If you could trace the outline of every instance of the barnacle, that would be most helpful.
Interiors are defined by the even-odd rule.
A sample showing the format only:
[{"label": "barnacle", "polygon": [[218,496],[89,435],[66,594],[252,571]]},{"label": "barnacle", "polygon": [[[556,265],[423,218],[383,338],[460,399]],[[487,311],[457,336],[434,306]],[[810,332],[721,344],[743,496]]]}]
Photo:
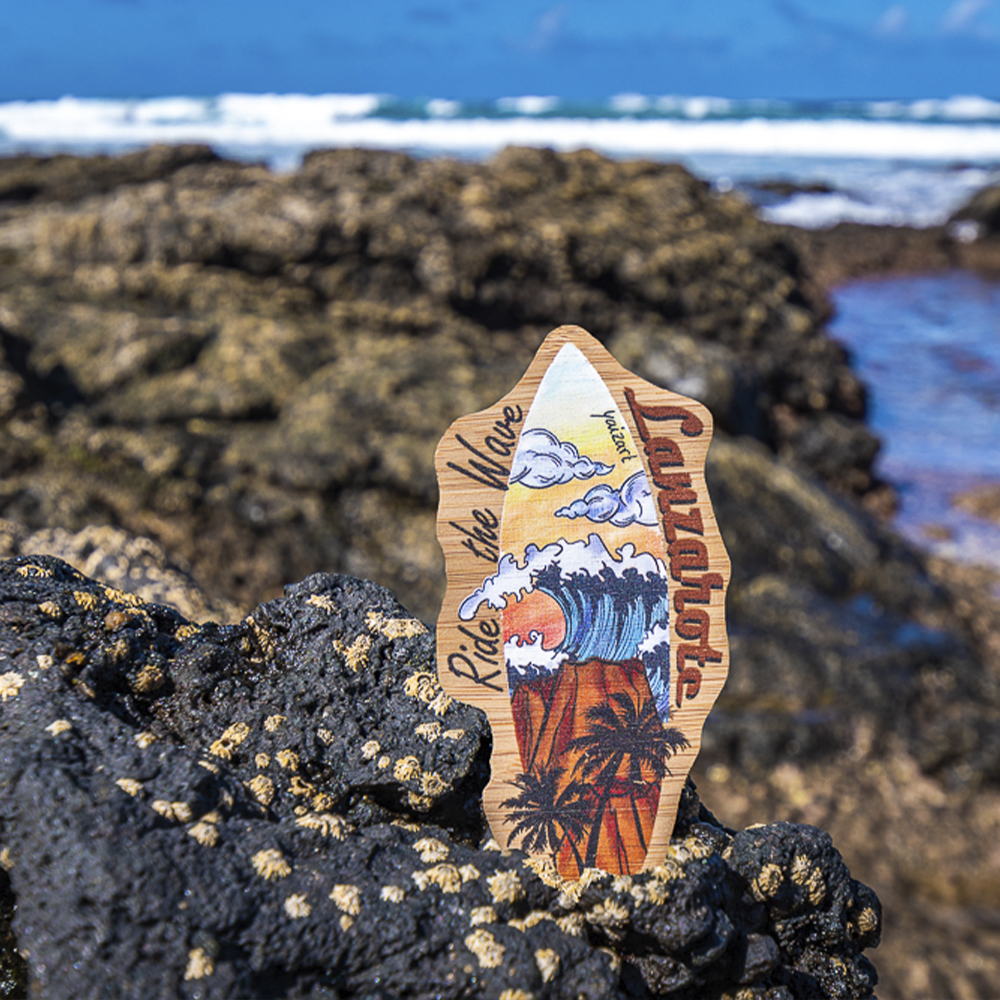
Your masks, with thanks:
[{"label": "barnacle", "polygon": [[150,803],[151,808],[165,818],[171,820],[178,822],[188,822],[192,815],[190,806],[184,802],[174,802],[158,799]]},{"label": "barnacle", "polygon": [[440,775],[435,772],[424,772],[421,776],[421,787],[425,795],[431,798],[437,798],[441,796],[449,790],[450,786]]},{"label": "barnacle", "polygon": [[461,889],[462,877],[458,868],[450,864],[439,864],[423,872],[428,883],[437,885],[444,893],[456,893]]},{"label": "barnacle", "polygon": [[148,694],[160,688],[165,682],[166,678],[161,668],[152,664],[148,664],[139,671],[132,685],[134,691],[140,694]]},{"label": "barnacle", "polygon": [[335,606],[330,598],[325,595],[314,595],[309,596],[306,602],[309,605],[317,607],[330,612],[335,611]]},{"label": "barnacle", "polygon": [[478,929],[469,934],[464,940],[466,948],[474,954],[483,968],[494,968],[501,965],[505,951],[504,947],[500,945],[489,931]]},{"label": "barnacle", "polygon": [[99,602],[98,598],[91,593],[79,591],[74,591],[73,595],[78,605],[87,610],[91,610],[97,606]]},{"label": "barnacle", "polygon": [[264,775],[258,775],[248,783],[248,787],[256,799],[265,806],[269,806],[275,795],[275,788],[271,779]]},{"label": "barnacle", "polygon": [[627,921],[629,914],[627,908],[611,899],[605,899],[595,905],[586,916],[588,922],[607,928],[619,926]]},{"label": "barnacle", "polygon": [[333,887],[329,897],[343,913],[356,917],[360,912],[361,901],[358,887],[347,884],[338,884]]},{"label": "barnacle", "polygon": [[5,702],[10,698],[18,695],[21,688],[25,682],[23,675],[15,671],[11,671],[0,675],[0,698]]},{"label": "barnacle", "polygon": [[500,871],[487,878],[487,885],[495,902],[515,902],[523,896],[523,888],[517,874],[512,871]]},{"label": "barnacle", "polygon": [[294,919],[301,919],[309,916],[311,912],[311,908],[304,893],[296,893],[288,896],[284,902],[283,907],[288,916]]},{"label": "barnacle", "polygon": [[413,848],[420,853],[421,860],[427,864],[432,864],[436,862],[442,861],[449,856],[449,848],[442,842],[434,838],[422,838],[413,844]]},{"label": "barnacle", "polygon": [[777,892],[783,880],[783,874],[781,868],[775,864],[770,863],[763,866],[759,874],[751,883],[751,889],[756,899],[763,901]]},{"label": "barnacle", "polygon": [[470,912],[470,922],[473,927],[496,922],[497,916],[495,909],[491,906],[481,906],[473,908]]},{"label": "barnacle", "polygon": [[184,977],[185,981],[201,979],[212,974],[214,970],[214,961],[202,948],[195,948],[189,952],[187,966]]},{"label": "barnacle", "polygon": [[874,910],[870,907],[865,907],[857,919],[857,926],[860,932],[864,934],[870,933],[876,929],[878,925],[878,919]]},{"label": "barnacle", "polygon": [[442,690],[429,702],[429,708],[437,715],[443,715],[454,702],[453,698]]},{"label": "barnacle", "polygon": [[199,844],[206,847],[215,847],[219,839],[219,834],[215,826],[203,819],[197,823],[188,830],[188,834],[198,841]]},{"label": "barnacle", "polygon": [[252,863],[258,875],[268,880],[276,878],[282,878],[288,876],[292,869],[279,850],[272,848],[259,851],[252,857]]},{"label": "barnacle", "polygon": [[339,640],[334,640],[334,647],[343,657],[348,666],[352,671],[357,672],[363,667],[367,665],[367,657],[373,640],[367,635],[360,635],[348,646]]},{"label": "barnacle", "polygon": [[366,624],[369,630],[390,639],[415,636],[428,633],[427,627],[417,619],[390,619],[380,612],[369,612],[366,618]]},{"label": "barnacle", "polygon": [[543,981],[545,983],[549,982],[556,974],[559,968],[560,960],[559,956],[554,950],[542,948],[535,951],[535,960]]},{"label": "barnacle", "polygon": [[437,696],[441,689],[436,674],[424,671],[418,671],[406,678],[404,685],[404,691],[407,696],[426,702],[430,702]]},{"label": "barnacle", "polygon": [[413,756],[408,756],[398,760],[394,766],[393,770],[393,774],[396,780],[403,782],[409,781],[417,777],[421,772],[421,767],[417,758]]},{"label": "barnacle", "polygon": [[352,828],[342,817],[307,812],[296,819],[297,825],[320,832],[324,836],[328,836],[341,841]]},{"label": "barnacle", "polygon": [[811,903],[817,906],[821,904],[826,894],[826,885],[821,871],[818,866],[814,866],[807,856],[799,854],[794,858],[791,870],[791,878],[794,883],[801,886],[805,886]]},{"label": "barnacle", "polygon": [[315,794],[316,790],[312,784],[304,781],[299,776],[295,775],[289,780],[289,790],[293,796],[310,796]]},{"label": "barnacle", "polygon": [[544,920],[553,920],[554,918],[547,911],[531,911],[526,917],[519,919],[515,919],[508,921],[509,926],[512,926],[519,930],[524,931],[533,927]]},{"label": "barnacle", "polygon": [[246,739],[250,732],[249,726],[245,723],[240,722],[229,726],[209,748],[210,753],[224,759],[230,759],[234,749]]},{"label": "barnacle", "polygon": [[554,861],[548,857],[526,858],[523,863],[528,868],[549,888],[561,888],[564,880],[558,873]]},{"label": "barnacle", "polygon": [[557,926],[565,933],[572,936],[582,936],[584,931],[584,919],[582,914],[578,913],[570,913],[556,919]]}]

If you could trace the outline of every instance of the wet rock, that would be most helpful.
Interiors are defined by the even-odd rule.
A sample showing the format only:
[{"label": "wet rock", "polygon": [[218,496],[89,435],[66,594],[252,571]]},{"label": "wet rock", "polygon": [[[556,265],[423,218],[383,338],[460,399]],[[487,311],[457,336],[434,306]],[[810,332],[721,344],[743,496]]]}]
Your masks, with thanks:
[{"label": "wet rock", "polygon": [[957,223],[969,222],[974,224],[975,230],[969,230],[972,239],[1000,235],[1000,186],[994,185],[978,191],[969,202],[954,213],[950,221],[953,226]]},{"label": "wet rock", "polygon": [[647,874],[618,878],[590,870],[577,883],[562,880],[551,865],[482,846],[481,800],[488,736],[485,716],[444,696],[432,672],[433,636],[381,587],[344,577],[315,575],[234,626],[192,625],[175,612],[94,582],[53,557],[23,556],[0,563],[0,688],[4,725],[0,735],[2,855],[18,905],[12,926],[31,989],[46,995],[100,996],[110,979],[121,996],[593,997],[722,995],[746,988],[761,997],[870,996],[875,976],[861,952],[878,942],[878,901],[852,879],[821,832],[788,824],[731,834],[686,790],[666,862]]},{"label": "wet rock", "polygon": [[219,158],[208,147],[190,144],[177,146],[156,145],[145,149],[115,157],[103,155],[83,158],[64,154],[49,156],[16,156],[0,159],[0,206],[54,201],[59,202],[73,202],[90,195],[105,193],[123,184],[139,184],[162,179],[187,166],[213,162]]},{"label": "wet rock", "polygon": [[951,500],[954,506],[971,514],[978,517],[1000,523],[1000,486],[994,485],[985,485],[957,495]]},{"label": "wet rock", "polygon": [[734,569],[727,613],[732,650],[730,678],[705,728],[705,751],[717,762],[762,772],[785,761],[829,760],[849,748],[860,723],[870,727],[873,751],[899,737],[926,770],[950,781],[992,783],[1000,780],[1000,744],[993,721],[1000,706],[1000,687],[984,666],[975,641],[945,612],[947,597],[931,580],[920,560],[873,518],[804,477],[759,446],[720,438],[711,448],[707,470],[710,491]]}]

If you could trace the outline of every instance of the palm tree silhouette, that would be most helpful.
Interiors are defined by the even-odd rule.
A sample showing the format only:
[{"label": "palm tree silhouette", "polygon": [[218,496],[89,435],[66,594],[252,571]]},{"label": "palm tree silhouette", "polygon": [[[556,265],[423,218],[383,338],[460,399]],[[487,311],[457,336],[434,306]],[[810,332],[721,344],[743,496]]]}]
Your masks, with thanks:
[{"label": "palm tree silhouette", "polygon": [[[670,772],[666,761],[679,750],[691,746],[681,730],[663,727],[654,700],[646,699],[640,710],[626,692],[617,692],[611,696],[611,701],[589,707],[585,715],[590,725],[589,731],[569,743],[569,749],[583,751],[574,768],[584,780],[592,780],[596,792],[593,818],[587,841],[586,867],[595,866],[603,817],[610,803],[621,766],[627,765],[628,780],[635,790],[648,783],[643,778],[642,771],[645,766],[659,782]],[[647,850],[634,794],[629,797],[642,851]]]},{"label": "palm tree silhouette", "polygon": [[558,787],[566,769],[556,767],[520,774],[511,783],[520,789],[520,794],[503,802],[502,808],[511,810],[504,821],[516,823],[511,837],[523,836],[522,849],[532,852],[550,850],[556,859],[564,841],[569,843],[581,871],[584,866],[575,842],[583,836],[589,815],[583,789],[575,782],[571,782],[560,792]]}]

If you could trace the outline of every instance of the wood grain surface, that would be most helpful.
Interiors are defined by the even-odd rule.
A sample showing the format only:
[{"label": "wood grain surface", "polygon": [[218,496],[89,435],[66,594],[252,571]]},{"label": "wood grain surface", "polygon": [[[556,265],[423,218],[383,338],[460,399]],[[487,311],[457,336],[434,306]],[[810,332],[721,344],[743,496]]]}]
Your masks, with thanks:
[{"label": "wood grain surface", "polygon": [[[487,712],[493,732],[492,778],[483,795],[487,817],[501,849],[516,847],[555,860],[562,875],[572,878],[588,866],[625,874],[662,863],[673,830],[681,789],[699,750],[703,724],[727,677],[729,657],[724,611],[730,566],[709,499],[704,471],[713,422],[705,406],[630,374],[584,329],[564,325],[548,335],[519,384],[493,407],[454,422],[439,444],[435,460],[441,496],[436,530],[446,558],[447,589],[437,629],[438,674],[446,692]],[[629,639],[643,633],[642,649]],[[615,736],[627,721],[634,729]]]}]

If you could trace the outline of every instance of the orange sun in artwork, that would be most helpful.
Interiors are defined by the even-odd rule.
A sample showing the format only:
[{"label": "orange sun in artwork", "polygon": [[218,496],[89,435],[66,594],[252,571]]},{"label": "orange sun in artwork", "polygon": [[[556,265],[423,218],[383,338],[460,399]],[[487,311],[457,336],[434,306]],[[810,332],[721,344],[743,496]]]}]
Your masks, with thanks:
[{"label": "orange sun in artwork", "polygon": [[565,638],[566,626],[564,616],[557,602],[543,591],[534,590],[515,603],[508,595],[508,605],[502,614],[504,643],[513,635],[518,635],[524,643],[532,632],[538,632],[543,636],[542,647],[548,650],[554,649]]}]

